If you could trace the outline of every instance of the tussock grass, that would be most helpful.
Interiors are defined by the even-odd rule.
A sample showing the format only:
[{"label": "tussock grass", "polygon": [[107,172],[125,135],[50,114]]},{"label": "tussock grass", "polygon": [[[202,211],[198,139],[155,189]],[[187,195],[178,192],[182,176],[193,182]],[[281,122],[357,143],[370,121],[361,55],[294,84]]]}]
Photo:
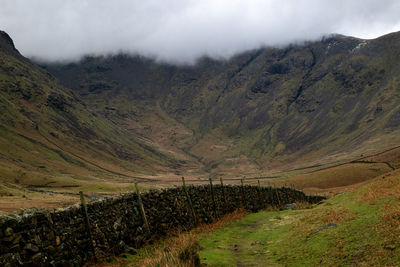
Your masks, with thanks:
[{"label": "tussock grass", "polygon": [[168,245],[157,251],[152,255],[150,255],[141,261],[140,264],[142,266],[159,266],[172,267],[177,266],[181,267],[198,266],[200,265],[199,250],[199,246],[196,240],[196,235],[193,233],[187,233],[185,234],[181,234],[176,238],[169,242],[168,241]]},{"label": "tussock grass", "polygon": [[200,266],[200,260],[199,255],[200,247],[198,243],[198,240],[202,235],[210,233],[234,221],[244,217],[249,213],[241,209],[240,209],[232,213],[225,215],[221,219],[209,224],[203,224],[196,228],[188,232],[184,232],[180,231],[163,240],[151,245],[148,245],[141,249],[139,249],[137,255],[122,255],[118,257],[110,258],[101,260],[98,266],[111,266],[109,267],[126,266],[175,267],[183,267]]}]

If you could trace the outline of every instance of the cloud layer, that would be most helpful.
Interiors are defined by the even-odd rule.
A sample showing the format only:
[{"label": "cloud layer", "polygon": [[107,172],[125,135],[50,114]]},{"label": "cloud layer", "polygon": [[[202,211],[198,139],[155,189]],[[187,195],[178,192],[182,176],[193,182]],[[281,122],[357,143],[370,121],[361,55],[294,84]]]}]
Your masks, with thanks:
[{"label": "cloud layer", "polygon": [[1,0],[0,15],[0,28],[10,34],[19,50],[25,55],[51,61],[64,60],[77,60],[85,54],[113,54],[123,52],[145,55],[172,62],[192,62],[200,56],[227,57],[244,50],[256,48],[264,45],[271,46],[279,46],[294,42],[317,39],[326,34],[339,33],[364,38],[373,38],[386,33],[400,30],[400,0],[338,0],[332,1],[310,0],[147,0],[67,0]]}]

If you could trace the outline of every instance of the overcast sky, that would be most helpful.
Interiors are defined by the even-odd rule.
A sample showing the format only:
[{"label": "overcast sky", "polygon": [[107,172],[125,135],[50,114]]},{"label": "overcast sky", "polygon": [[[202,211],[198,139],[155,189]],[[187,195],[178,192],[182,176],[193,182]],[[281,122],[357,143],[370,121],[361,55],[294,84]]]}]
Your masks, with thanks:
[{"label": "overcast sky", "polygon": [[20,52],[29,57],[35,57],[47,60],[76,60],[85,54],[105,54],[123,52],[136,53],[174,62],[191,62],[198,57],[205,54],[215,57],[228,57],[235,53],[265,45],[274,46],[307,40],[316,40],[326,34],[337,33],[364,38],[373,38],[394,31],[400,31],[400,0],[395,0],[0,0],[0,29],[9,33]]}]

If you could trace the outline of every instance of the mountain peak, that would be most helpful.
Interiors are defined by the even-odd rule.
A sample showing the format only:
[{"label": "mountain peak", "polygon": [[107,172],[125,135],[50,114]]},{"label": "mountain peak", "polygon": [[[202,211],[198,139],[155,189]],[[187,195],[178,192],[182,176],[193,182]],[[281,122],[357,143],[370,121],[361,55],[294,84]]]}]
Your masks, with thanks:
[{"label": "mountain peak", "polygon": [[13,41],[9,35],[5,32],[0,30],[0,51],[6,52],[14,54],[17,53],[19,54],[18,50],[16,49]]},{"label": "mountain peak", "polygon": [[14,48],[15,48],[13,41],[9,35],[5,32],[0,30],[0,35],[1,39],[6,40],[4,41],[8,43],[8,44]]}]

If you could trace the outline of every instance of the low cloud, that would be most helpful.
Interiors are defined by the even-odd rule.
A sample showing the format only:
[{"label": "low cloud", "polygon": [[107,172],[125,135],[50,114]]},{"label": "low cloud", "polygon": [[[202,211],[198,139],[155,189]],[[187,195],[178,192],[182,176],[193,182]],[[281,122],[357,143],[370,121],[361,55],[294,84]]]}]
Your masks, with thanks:
[{"label": "low cloud", "polygon": [[10,34],[19,50],[26,56],[49,61],[74,61],[87,54],[95,55],[114,54],[122,52],[155,57],[160,60],[179,63],[192,62],[203,54],[215,57],[227,57],[244,50],[267,46],[282,46],[290,43],[317,39],[324,35],[337,33],[364,38],[373,38],[392,31],[400,30],[400,0],[338,0],[332,1],[310,0],[172,0],[117,0],[113,1],[103,0],[2,0],[0,10],[0,28]]}]

